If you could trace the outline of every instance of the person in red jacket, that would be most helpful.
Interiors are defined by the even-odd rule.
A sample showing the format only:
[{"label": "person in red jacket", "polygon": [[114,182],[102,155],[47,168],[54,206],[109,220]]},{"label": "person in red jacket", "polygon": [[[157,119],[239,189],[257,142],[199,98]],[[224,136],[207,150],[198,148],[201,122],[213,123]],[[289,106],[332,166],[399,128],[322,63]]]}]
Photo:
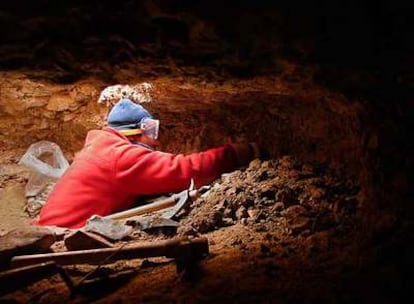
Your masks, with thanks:
[{"label": "person in red jacket", "polygon": [[154,150],[157,142],[159,123],[145,108],[127,99],[122,99],[114,105],[107,118],[108,126],[100,130],[93,130],[88,132],[83,149],[76,155],[71,165],[58,181],[42,209],[36,224],[41,225],[71,228],[81,228],[92,215],[104,216],[135,207],[140,197],[176,192],[188,189],[192,178],[197,188],[210,183],[219,177],[222,173],[229,172],[247,164],[254,158],[259,156],[259,150],[256,144],[229,144],[188,155],[168,153]]}]

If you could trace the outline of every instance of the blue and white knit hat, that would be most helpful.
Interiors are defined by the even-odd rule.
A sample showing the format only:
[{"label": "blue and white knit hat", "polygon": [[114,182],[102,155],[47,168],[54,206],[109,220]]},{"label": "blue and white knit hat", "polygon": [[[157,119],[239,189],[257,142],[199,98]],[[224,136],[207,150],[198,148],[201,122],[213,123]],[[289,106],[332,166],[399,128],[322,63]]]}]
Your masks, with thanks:
[{"label": "blue and white knit hat", "polygon": [[129,99],[121,99],[115,104],[109,113],[107,118],[108,126],[118,130],[124,130],[140,128],[140,124],[143,118],[153,118],[151,114],[142,106],[133,102]]}]

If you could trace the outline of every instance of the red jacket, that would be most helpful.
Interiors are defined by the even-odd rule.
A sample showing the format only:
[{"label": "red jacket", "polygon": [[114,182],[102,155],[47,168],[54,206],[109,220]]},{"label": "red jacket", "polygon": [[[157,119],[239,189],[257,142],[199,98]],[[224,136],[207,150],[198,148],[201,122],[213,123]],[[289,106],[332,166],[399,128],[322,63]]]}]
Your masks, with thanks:
[{"label": "red jacket", "polygon": [[88,218],[94,214],[103,216],[134,207],[139,196],[146,195],[154,195],[171,192],[179,192],[189,187],[192,177],[197,187],[210,183],[223,173],[233,170],[237,167],[236,153],[232,145],[228,145],[185,156],[181,154],[176,155],[152,150],[139,145],[131,144],[127,138],[110,127],[103,130],[93,130],[88,133],[84,147],[75,157],[74,161],[65,173],[58,181],[53,191],[41,211],[39,220],[35,224],[75,228],[82,227]]}]

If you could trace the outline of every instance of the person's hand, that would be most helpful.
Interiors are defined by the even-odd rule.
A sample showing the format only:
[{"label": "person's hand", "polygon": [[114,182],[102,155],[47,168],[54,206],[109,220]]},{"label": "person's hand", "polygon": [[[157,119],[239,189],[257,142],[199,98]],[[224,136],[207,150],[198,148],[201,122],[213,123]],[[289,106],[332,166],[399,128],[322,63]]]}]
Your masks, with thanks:
[{"label": "person's hand", "polygon": [[253,159],[255,159],[257,158],[261,160],[266,160],[270,159],[270,155],[268,151],[254,142],[249,143],[250,146],[253,151]]},{"label": "person's hand", "polygon": [[232,144],[236,154],[238,165],[241,166],[247,165],[252,160],[257,158],[262,160],[270,158],[269,157],[269,155],[267,151],[260,147],[257,143],[251,142],[252,143],[242,144]]}]

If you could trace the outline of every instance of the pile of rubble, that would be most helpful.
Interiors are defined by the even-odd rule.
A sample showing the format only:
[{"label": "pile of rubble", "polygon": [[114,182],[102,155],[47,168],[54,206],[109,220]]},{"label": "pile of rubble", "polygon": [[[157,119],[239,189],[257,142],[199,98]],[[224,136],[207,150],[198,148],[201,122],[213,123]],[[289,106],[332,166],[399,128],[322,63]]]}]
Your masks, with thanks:
[{"label": "pile of rubble", "polygon": [[356,217],[359,187],[357,183],[337,174],[326,166],[319,164],[303,164],[288,155],[277,160],[262,161],[258,160],[252,161],[246,170],[239,170],[225,176],[212,187],[211,191],[197,200],[191,207],[191,211],[181,219],[179,231],[182,235],[201,234],[239,223],[246,225],[252,225],[256,230],[277,232],[284,235],[312,234],[319,231],[333,229],[339,233],[343,233],[352,228]]}]

